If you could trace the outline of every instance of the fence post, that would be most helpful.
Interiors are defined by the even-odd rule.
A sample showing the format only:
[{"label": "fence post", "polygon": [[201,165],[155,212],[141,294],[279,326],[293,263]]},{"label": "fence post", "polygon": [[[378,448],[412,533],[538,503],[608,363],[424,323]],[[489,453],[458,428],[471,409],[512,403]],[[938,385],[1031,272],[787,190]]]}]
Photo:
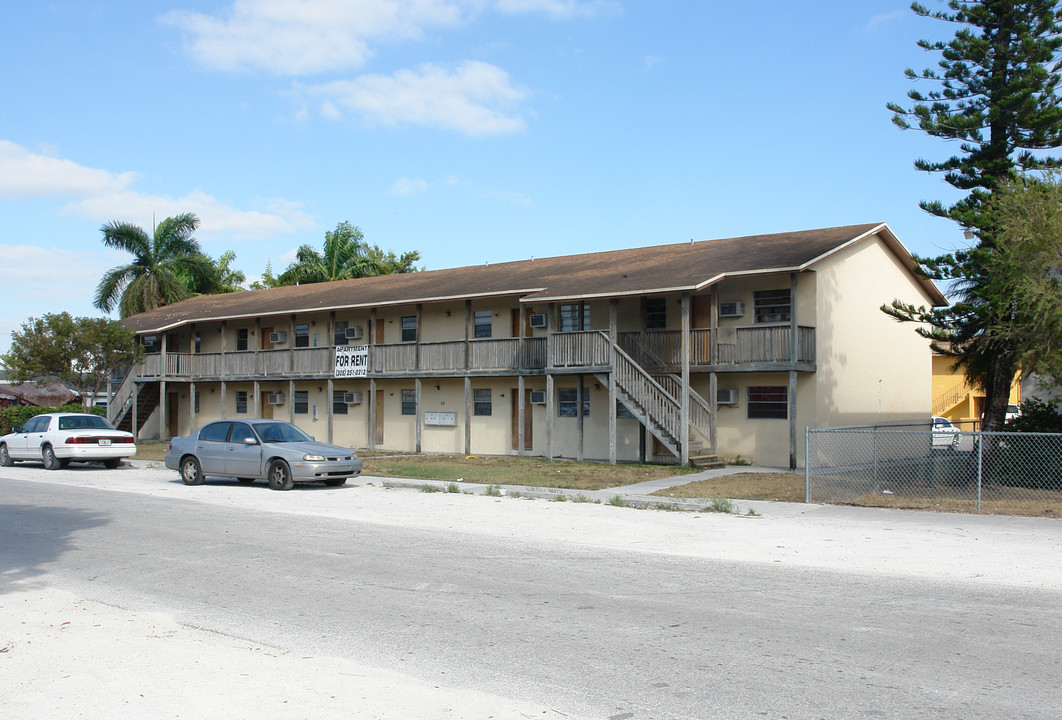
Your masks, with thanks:
[{"label": "fence post", "polygon": [[879,427],[876,425],[873,426],[873,470],[874,490],[876,494],[881,491],[879,480],[879,453],[878,449],[879,435]]},{"label": "fence post", "polygon": [[806,425],[805,430],[805,503],[810,503],[810,467],[811,463],[810,446],[810,427]]},{"label": "fence post", "polygon": [[983,465],[983,441],[984,437],[983,432],[979,432],[977,438],[978,455],[977,472],[977,512],[981,512],[982,479]]}]

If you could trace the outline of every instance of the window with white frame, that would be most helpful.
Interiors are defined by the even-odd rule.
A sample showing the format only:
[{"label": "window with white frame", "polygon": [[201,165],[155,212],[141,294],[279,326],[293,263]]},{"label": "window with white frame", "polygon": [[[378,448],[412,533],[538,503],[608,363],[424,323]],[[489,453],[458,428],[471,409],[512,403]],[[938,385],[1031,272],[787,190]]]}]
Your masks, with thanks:
[{"label": "window with white frame", "polygon": [[416,316],[405,316],[401,318],[401,342],[416,342],[418,338],[417,335],[417,320]]},{"label": "window with white frame", "polygon": [[788,419],[788,388],[784,386],[752,386],[747,389],[747,418],[752,419]]},{"label": "window with white frame", "polygon": [[236,414],[246,414],[248,405],[248,395],[247,391],[236,391]]},{"label": "window with white frame", "polygon": [[586,303],[572,303],[570,304],[560,304],[558,311],[558,327],[560,332],[572,332],[590,329],[590,306]]},{"label": "window with white frame", "polygon": [[492,392],[488,387],[483,389],[473,389],[473,412],[474,416],[492,416]]},{"label": "window with white frame", "polygon": [[[560,388],[558,391],[558,417],[577,417],[578,399],[578,388]],[[589,394],[584,391],[583,396],[583,417],[589,417],[590,413],[590,403]]]},{"label": "window with white frame", "polygon": [[474,338],[488,338],[492,337],[492,313],[489,309],[485,311],[475,311],[473,319]]},{"label": "window with white frame", "polygon": [[248,344],[249,330],[246,328],[238,328],[236,331],[236,351],[246,351],[248,348]]},{"label": "window with white frame", "polygon": [[416,393],[415,389],[401,389],[401,415],[416,415]]},{"label": "window with white frame", "polygon": [[345,392],[341,391],[333,391],[333,414],[340,414],[344,415],[348,414],[348,406],[344,399]]},{"label": "window with white frame", "polygon": [[754,292],[754,314],[756,323],[768,323],[789,322],[791,318],[791,296],[789,288],[785,289],[758,291]]}]

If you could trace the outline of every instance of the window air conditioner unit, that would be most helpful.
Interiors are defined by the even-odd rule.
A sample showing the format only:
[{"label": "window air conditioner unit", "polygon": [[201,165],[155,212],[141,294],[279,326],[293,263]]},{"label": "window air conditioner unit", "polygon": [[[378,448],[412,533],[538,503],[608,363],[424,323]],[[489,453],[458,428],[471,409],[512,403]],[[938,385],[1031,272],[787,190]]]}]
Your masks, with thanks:
[{"label": "window air conditioner unit", "polygon": [[269,405],[283,405],[285,401],[285,397],[284,393],[269,393],[267,396],[267,401]]},{"label": "window air conditioner unit", "polygon": [[349,340],[354,339],[360,339],[364,337],[364,332],[363,327],[359,326],[354,326],[352,327],[347,327],[345,330],[345,338]]},{"label": "window air conditioner unit", "polygon": [[530,393],[530,402],[533,404],[543,405],[546,404],[546,392],[543,390],[532,390]]},{"label": "window air conditioner unit", "polygon": [[725,388],[721,389],[717,389],[717,404],[722,405],[736,405],[738,402],[738,390],[735,388]]},{"label": "window air conditioner unit", "polygon": [[531,314],[529,317],[529,325],[533,328],[547,328],[548,319],[546,314]]},{"label": "window air conditioner unit", "polygon": [[745,302],[736,301],[734,302],[724,302],[719,304],[719,317],[724,318],[728,318],[743,317],[745,313]]},{"label": "window air conditioner unit", "polygon": [[274,344],[281,343],[286,343],[287,339],[287,333],[283,331],[277,332],[271,332],[269,335],[269,342]]},{"label": "window air conditioner unit", "polygon": [[361,404],[363,401],[363,391],[354,391],[352,392],[344,392],[343,397],[344,404],[352,405]]}]

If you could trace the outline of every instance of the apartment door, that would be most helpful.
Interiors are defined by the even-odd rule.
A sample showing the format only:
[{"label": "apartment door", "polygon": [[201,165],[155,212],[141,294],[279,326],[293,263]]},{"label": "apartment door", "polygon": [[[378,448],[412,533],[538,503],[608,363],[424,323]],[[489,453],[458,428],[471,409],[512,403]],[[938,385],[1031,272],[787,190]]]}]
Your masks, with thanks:
[{"label": "apartment door", "polygon": [[273,327],[264,327],[260,328],[261,350],[268,350],[273,349],[273,344],[270,340],[270,334],[275,331]]},{"label": "apartment door", "polygon": [[377,319],[375,329],[375,344],[385,344],[385,332],[384,334],[385,326],[385,321],[382,319]]},{"label": "apartment door", "polygon": [[696,295],[692,297],[691,327],[694,329],[706,329],[711,327],[711,295]]},{"label": "apartment door", "polygon": [[263,393],[260,412],[263,419],[273,419],[274,415],[273,414],[274,406],[266,401],[266,397],[267,393]]},{"label": "apartment door", "polygon": [[169,436],[176,437],[180,435],[179,430],[179,409],[178,405],[179,397],[179,392],[167,392],[167,426]]},{"label": "apartment door", "polygon": [[511,309],[511,337],[531,337],[533,333],[530,324],[530,314],[529,310],[525,316],[524,328],[522,335],[520,332],[520,321],[519,323],[520,312],[519,308]]},{"label": "apartment door", "polygon": [[[525,389],[523,426],[524,430],[524,450],[533,450],[532,429],[533,408],[530,398],[531,389]],[[513,450],[519,449],[519,405],[517,401],[520,391],[516,388],[512,388],[510,395],[513,400],[511,411],[512,445]]]},{"label": "apartment door", "polygon": [[375,415],[375,438],[374,442],[378,445],[384,443],[384,410],[385,392],[382,390],[376,390]]}]

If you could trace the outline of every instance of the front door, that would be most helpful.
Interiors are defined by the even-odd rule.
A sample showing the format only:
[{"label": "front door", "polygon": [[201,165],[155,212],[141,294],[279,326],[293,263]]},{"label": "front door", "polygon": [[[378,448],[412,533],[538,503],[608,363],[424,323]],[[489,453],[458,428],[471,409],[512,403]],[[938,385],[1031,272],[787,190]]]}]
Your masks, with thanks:
[{"label": "front door", "polygon": [[167,413],[168,417],[167,421],[168,433],[170,437],[174,437],[179,436],[179,408],[178,403],[179,397],[179,393],[170,391],[167,395]]},{"label": "front door", "polygon": [[525,315],[525,321],[522,334],[519,321],[520,313],[520,308],[515,308],[511,310],[511,337],[515,338],[520,337],[533,337],[533,330],[530,325],[530,310]]},{"label": "front door", "polygon": [[[525,389],[523,427],[524,425],[524,450],[533,450],[532,429],[533,406],[530,400],[531,389]],[[519,449],[519,406],[517,400],[519,396],[519,390],[513,387],[509,396],[514,399],[511,410],[512,446],[514,450]]]},{"label": "front door", "polygon": [[273,343],[269,340],[270,334],[274,331],[273,327],[264,327],[260,329],[261,349],[264,350],[269,350],[273,349]]}]

